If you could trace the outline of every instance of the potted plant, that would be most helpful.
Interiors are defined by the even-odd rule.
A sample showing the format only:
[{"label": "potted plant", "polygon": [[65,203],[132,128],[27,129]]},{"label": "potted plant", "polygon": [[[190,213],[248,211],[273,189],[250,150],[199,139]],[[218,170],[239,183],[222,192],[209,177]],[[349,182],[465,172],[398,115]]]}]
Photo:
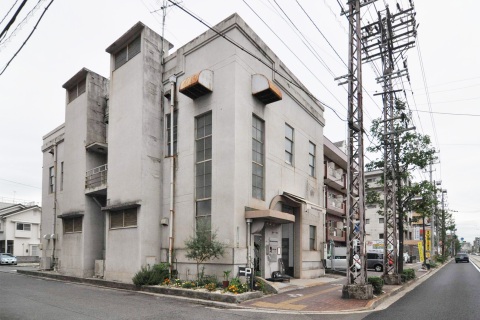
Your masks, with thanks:
[{"label": "potted plant", "polygon": [[224,281],[222,281],[223,288],[228,288],[229,284],[229,276],[231,272],[231,270],[227,270],[223,272],[224,274]]}]

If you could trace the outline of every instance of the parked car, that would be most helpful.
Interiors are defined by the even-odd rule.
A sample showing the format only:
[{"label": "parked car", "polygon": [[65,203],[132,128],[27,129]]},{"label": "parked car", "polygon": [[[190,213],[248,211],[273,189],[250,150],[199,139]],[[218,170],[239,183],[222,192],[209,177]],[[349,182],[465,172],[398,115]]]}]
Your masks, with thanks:
[{"label": "parked car", "polygon": [[382,272],[383,270],[383,253],[371,252],[367,252],[367,269],[373,269],[377,272]]},{"label": "parked car", "polygon": [[[347,256],[343,255],[335,255],[333,263],[334,268],[336,269],[343,270],[347,270]],[[326,261],[327,265],[327,269],[328,269],[332,268],[332,257],[328,256]],[[357,262],[355,262],[355,268],[360,271],[360,264]],[[358,255],[354,255],[354,260],[359,260]]]},{"label": "parked car", "polygon": [[16,256],[13,255],[8,253],[0,253],[0,264],[6,264],[17,265],[17,260]]},{"label": "parked car", "polygon": [[467,263],[469,262],[469,258],[467,254],[465,253],[458,253],[455,258],[455,261],[456,263],[461,262],[467,262]]}]

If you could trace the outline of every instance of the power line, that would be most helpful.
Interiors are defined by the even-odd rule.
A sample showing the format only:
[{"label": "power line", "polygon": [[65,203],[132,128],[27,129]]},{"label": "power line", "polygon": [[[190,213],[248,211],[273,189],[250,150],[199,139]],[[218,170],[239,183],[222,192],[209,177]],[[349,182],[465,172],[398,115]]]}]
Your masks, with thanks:
[{"label": "power line", "polygon": [[[245,0],[242,1],[252,10],[252,11],[269,29],[285,46],[299,61],[312,75],[312,76],[316,78],[319,82],[337,101],[346,111],[346,106],[343,106],[342,102],[338,100],[338,99],[323,83],[316,75],[305,63],[302,59],[299,58],[297,54],[295,54],[293,50],[284,42],[282,38],[277,35],[277,34],[258,14]],[[344,120],[340,118],[339,116],[340,120]]]},{"label": "power line", "polygon": [[28,13],[23,20],[19,23],[8,37],[9,38],[7,38],[0,42],[0,50],[1,52],[2,48],[6,46],[10,39],[16,35],[17,31],[21,30],[22,26],[29,20],[29,18],[33,16],[35,12],[39,7],[42,2],[46,0],[39,0],[32,10],[28,12]]},{"label": "power line", "polygon": [[13,8],[14,8],[18,1],[19,0],[16,0],[14,3],[3,18],[2,19],[0,22],[0,26],[7,17],[10,13]]},{"label": "power line", "polygon": [[41,188],[34,186],[29,185],[22,183],[18,182],[5,179],[1,178],[0,179],[0,180],[5,181],[16,184],[25,186],[38,189],[42,189]]},{"label": "power line", "polygon": [[5,27],[4,29],[0,34],[0,40],[4,36],[11,26],[15,21],[18,15],[21,11],[25,4],[26,4],[27,0],[24,0],[20,5],[19,7],[13,16]]},{"label": "power line", "polygon": [[419,112],[434,114],[448,115],[461,116],[465,116],[480,117],[480,114],[476,114],[462,113],[456,113],[438,112],[424,110],[412,109],[413,110]]},{"label": "power line", "polygon": [[342,121],[346,122],[346,120],[341,118],[336,111],[336,110],[331,107],[313,95],[302,85],[298,83],[293,79],[291,79],[279,72],[262,59],[251,52],[228,37],[224,34],[219,32],[210,26],[200,18],[188,10],[171,0],[167,1],[171,3],[208,28],[219,36],[223,38],[232,44],[264,65],[269,69],[289,83],[293,85],[302,91],[313,100],[319,102],[326,107],[333,111],[338,118]]},{"label": "power line", "polygon": [[0,72],[0,76],[3,75],[3,74],[13,60],[22,49],[30,38],[36,29],[38,25],[42,19],[44,15],[54,0],[51,0],[44,10],[44,11],[39,18],[37,22],[33,28],[31,32],[28,36],[24,42],[14,55],[8,62],[5,66],[3,70]]}]

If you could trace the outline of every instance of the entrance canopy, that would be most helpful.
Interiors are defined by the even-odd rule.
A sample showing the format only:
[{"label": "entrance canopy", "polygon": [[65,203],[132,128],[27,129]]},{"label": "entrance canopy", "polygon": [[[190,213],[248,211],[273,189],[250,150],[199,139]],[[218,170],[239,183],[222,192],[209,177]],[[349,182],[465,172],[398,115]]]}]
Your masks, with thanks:
[{"label": "entrance canopy", "polygon": [[268,210],[260,210],[246,211],[245,214],[245,218],[250,219],[262,219],[280,224],[287,223],[295,222],[295,216],[292,214],[270,209],[266,209]]}]

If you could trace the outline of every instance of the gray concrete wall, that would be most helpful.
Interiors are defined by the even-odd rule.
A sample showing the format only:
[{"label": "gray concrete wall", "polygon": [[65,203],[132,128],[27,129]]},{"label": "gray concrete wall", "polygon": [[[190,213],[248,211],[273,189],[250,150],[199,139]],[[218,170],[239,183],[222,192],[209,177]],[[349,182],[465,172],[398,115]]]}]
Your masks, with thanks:
[{"label": "gray concrete wall", "polygon": [[[54,216],[60,214],[58,208],[63,208],[63,191],[57,191],[57,200],[56,211],[54,208],[54,193],[49,193],[49,168],[54,166],[55,155],[49,153],[49,150],[56,145],[57,151],[57,159],[58,163],[64,160],[64,138],[65,130],[64,125],[61,125],[44,136],[42,148],[43,156],[42,181],[42,213],[41,228],[40,232],[42,248],[42,260],[44,261],[48,258],[57,258],[62,246],[55,246],[55,255],[54,252],[54,242],[61,243],[61,235],[59,234],[61,225],[61,219],[55,219]],[[56,234],[60,238],[56,240],[43,238],[45,235]],[[59,182],[59,178],[57,173],[56,179],[57,187]]]}]

